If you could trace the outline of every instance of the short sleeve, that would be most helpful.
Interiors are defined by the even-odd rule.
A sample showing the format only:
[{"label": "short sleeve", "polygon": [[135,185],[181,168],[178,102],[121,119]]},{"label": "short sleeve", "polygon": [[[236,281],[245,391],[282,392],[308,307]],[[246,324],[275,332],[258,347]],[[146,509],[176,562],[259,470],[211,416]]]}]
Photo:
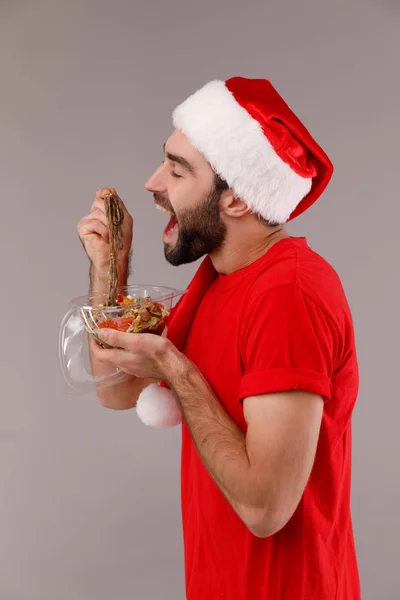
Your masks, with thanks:
[{"label": "short sleeve", "polygon": [[326,400],[330,399],[335,348],[332,324],[318,305],[311,299],[305,295],[297,284],[289,284],[266,291],[248,306],[243,318],[239,343],[243,370],[240,386],[240,399],[259,394],[293,390],[299,390],[320,395]]}]

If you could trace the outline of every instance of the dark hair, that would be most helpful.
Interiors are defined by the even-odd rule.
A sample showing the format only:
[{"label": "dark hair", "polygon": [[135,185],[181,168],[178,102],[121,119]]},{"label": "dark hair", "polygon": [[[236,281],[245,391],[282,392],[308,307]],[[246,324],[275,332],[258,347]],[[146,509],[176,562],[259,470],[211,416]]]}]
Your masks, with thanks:
[{"label": "dark hair", "polygon": [[[229,189],[229,186],[226,181],[217,174],[215,174],[215,189],[219,192]],[[258,220],[266,226],[271,227],[276,227],[280,226],[280,223],[269,221],[257,213],[256,214],[253,210],[252,212],[258,219]]]},{"label": "dark hair", "polygon": [[229,189],[229,186],[225,180],[221,178],[218,174],[215,174],[215,182],[214,180],[215,189],[220,192]]}]

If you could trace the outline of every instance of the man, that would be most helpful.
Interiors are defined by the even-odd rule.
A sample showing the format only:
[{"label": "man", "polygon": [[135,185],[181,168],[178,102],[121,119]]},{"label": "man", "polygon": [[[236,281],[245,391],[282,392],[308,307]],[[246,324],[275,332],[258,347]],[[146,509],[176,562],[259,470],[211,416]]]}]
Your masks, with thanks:
[{"label": "man", "polygon": [[[175,266],[205,257],[188,290],[175,308],[166,337],[103,331],[102,338],[119,350],[104,350],[93,343],[92,356],[98,368],[112,362],[132,378],[98,393],[101,403],[112,408],[129,408],[156,392],[172,397],[182,416],[182,509],[185,555],[187,600],[360,600],[360,590],[350,508],[351,457],[351,419],[358,392],[358,369],[351,314],[339,278],[331,266],[309,247],[305,238],[291,238],[283,225],[310,207],[325,190],[333,171],[330,160],[268,81],[234,78],[224,82],[213,80],[176,108],[173,117],[175,129],[165,146],[165,160],[145,185],[157,204],[172,215],[163,235],[166,259]],[[91,286],[100,292],[107,287],[108,237],[102,189],[98,192],[90,214],[81,221],[77,229],[91,261]],[[127,277],[133,222],[125,207],[124,250],[120,257],[121,285]]]}]

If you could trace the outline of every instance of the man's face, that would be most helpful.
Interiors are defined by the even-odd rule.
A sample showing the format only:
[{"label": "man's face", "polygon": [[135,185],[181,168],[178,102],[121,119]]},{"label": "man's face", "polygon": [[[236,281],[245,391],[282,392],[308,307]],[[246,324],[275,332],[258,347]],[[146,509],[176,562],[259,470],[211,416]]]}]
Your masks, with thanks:
[{"label": "man's face", "polygon": [[181,132],[176,130],[165,145],[165,160],[147,182],[145,187],[148,191],[152,192],[157,205],[167,210],[172,216],[163,234],[164,250],[165,257],[170,264],[177,266],[181,264],[193,262],[222,246],[226,236],[226,227],[220,216],[219,202],[221,197],[222,191],[216,188],[216,180],[214,172],[202,154],[195,149]]}]

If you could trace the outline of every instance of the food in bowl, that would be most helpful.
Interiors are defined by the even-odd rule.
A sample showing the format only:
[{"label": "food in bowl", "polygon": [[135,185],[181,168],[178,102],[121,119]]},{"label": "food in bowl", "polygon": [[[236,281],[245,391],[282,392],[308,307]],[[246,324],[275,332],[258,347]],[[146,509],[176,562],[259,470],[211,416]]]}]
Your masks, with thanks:
[{"label": "food in bowl", "polygon": [[[154,300],[149,296],[135,298],[129,295],[120,295],[116,297],[116,303],[111,307],[100,304],[90,310],[91,321],[90,334],[95,329],[109,328],[128,333],[148,333],[161,334],[164,328],[166,321],[170,314],[163,304]],[[88,326],[87,315],[82,315],[85,325]]]}]

